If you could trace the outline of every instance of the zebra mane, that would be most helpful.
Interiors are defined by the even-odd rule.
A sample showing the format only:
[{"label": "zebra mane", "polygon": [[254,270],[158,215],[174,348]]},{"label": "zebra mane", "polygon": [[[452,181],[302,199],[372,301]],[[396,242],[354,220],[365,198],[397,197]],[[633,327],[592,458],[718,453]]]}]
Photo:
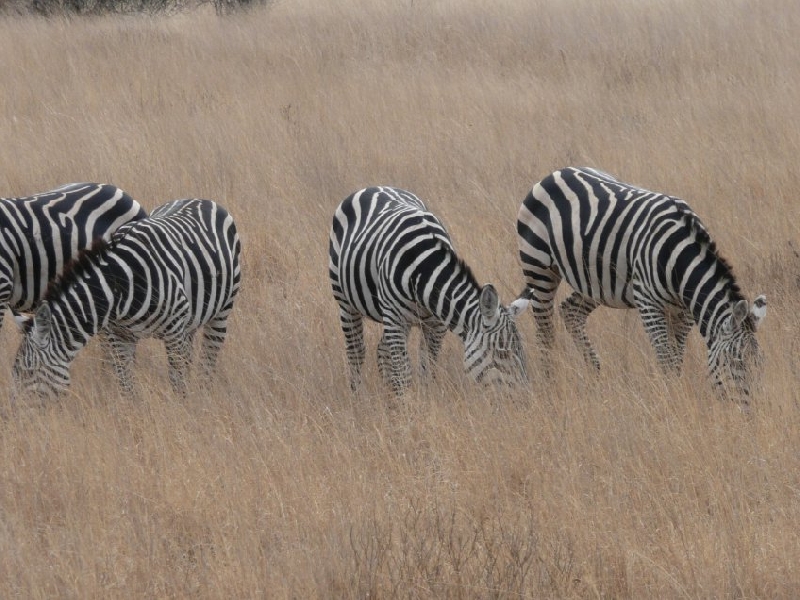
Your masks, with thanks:
[{"label": "zebra mane", "polygon": [[50,281],[43,299],[45,301],[51,301],[70,285],[79,279],[80,277],[99,255],[100,255],[113,245],[103,238],[96,238],[89,248],[80,250],[76,256],[65,264],[62,272]]},{"label": "zebra mane", "polygon": [[722,277],[728,280],[730,292],[734,300],[738,300],[743,299],[743,295],[734,275],[732,265],[721,255],[715,242],[711,237],[708,231],[699,218],[684,201],[677,199],[675,204],[684,222],[689,228],[697,242],[708,250],[717,260],[718,268],[721,272]]},{"label": "zebra mane", "polygon": [[476,278],[471,268],[462,258],[455,254],[459,270],[463,273],[465,278],[472,284],[477,288],[480,289],[481,287]]},{"label": "zebra mane", "polygon": [[455,271],[461,273],[473,287],[480,289],[481,288],[470,266],[458,254],[451,245],[442,243],[439,239],[436,244],[437,248],[451,254],[456,265]]}]

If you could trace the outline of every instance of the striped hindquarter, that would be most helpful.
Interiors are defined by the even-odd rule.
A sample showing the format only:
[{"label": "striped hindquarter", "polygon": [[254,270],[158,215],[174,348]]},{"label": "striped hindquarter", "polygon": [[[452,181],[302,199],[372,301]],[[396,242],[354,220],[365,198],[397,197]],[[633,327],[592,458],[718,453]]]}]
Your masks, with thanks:
[{"label": "striped hindquarter", "polygon": [[76,355],[90,338],[102,330],[123,390],[130,393],[133,385],[130,370],[137,340],[148,337],[162,338],[167,350],[170,381],[177,391],[185,391],[184,373],[190,362],[194,335],[202,328],[202,368],[210,376],[227,332],[227,320],[241,281],[240,261],[241,245],[233,219],[224,208],[209,200],[190,199],[174,201],[154,210],[150,217],[119,228],[109,243],[101,243],[72,263],[51,287],[33,318],[20,318],[24,336],[17,354],[13,374],[17,390],[48,395],[62,391],[69,384],[69,368]]},{"label": "striped hindquarter", "polygon": [[91,183],[75,183],[29,197],[13,198],[0,198],[0,326],[2,322],[2,311],[7,307],[19,311],[28,311],[36,307],[47,290],[48,282],[61,272],[66,264],[84,250],[89,248],[96,239],[108,239],[115,230],[125,223],[145,218],[147,214],[137,202],[122,190],[112,185]]},{"label": "striped hindquarter", "polygon": [[662,367],[668,372],[679,372],[688,335],[695,323],[708,346],[710,372],[716,384],[733,383],[739,393],[747,394],[751,380],[759,373],[762,360],[755,333],[766,312],[766,298],[760,295],[751,306],[744,298],[727,262],[721,257],[704,224],[683,200],[625,184],[602,172],[585,168],[566,168],[553,173],[535,185],[520,207],[517,223],[520,260],[537,327],[537,339],[545,354],[545,369],[552,369],[549,356],[554,340],[553,313],[557,288],[564,279],[574,290],[560,305],[565,325],[589,364],[599,369],[599,359],[586,334],[586,318],[599,306],[637,309]]},{"label": "striped hindquarter", "polygon": [[358,389],[365,355],[362,320],[366,317],[383,324],[383,335],[378,347],[378,365],[383,376],[399,394],[408,386],[411,372],[407,348],[408,333],[413,325],[422,328],[421,369],[424,374],[436,360],[445,334],[450,329],[465,342],[465,370],[476,380],[516,381],[526,378],[524,355],[514,318],[527,307],[527,300],[521,298],[508,307],[501,305],[495,288],[491,285],[479,286],[467,265],[456,255],[447,232],[439,219],[427,210],[422,202],[410,192],[391,187],[372,187],[356,192],[340,203],[334,214],[329,241],[329,273],[345,339],[352,390]]}]

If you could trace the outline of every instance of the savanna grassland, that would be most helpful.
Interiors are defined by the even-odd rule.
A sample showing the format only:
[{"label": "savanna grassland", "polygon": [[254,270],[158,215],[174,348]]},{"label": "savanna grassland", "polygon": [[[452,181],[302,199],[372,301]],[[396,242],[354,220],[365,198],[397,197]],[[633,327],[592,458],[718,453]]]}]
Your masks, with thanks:
[{"label": "savanna grassland", "polygon": [[[0,196],[23,196],[71,181],[110,181],[148,207],[188,195],[216,199],[235,215],[243,242],[243,283],[214,389],[176,398],[168,388],[163,346],[143,343],[137,356],[138,397],[123,400],[94,343],[77,358],[70,395],[45,407],[0,399],[6,418],[0,422],[0,598],[310,598],[698,598],[788,598],[800,595],[800,348],[798,155],[800,151],[800,5],[796,2],[591,0],[466,2],[284,0],[265,9],[222,19],[206,9],[170,17],[0,18]],[[362,393],[350,394],[342,334],[327,277],[327,238],[333,207],[350,192],[373,183],[401,186],[417,193],[447,223],[457,248],[481,281],[493,281],[507,303],[523,288],[514,235],[517,208],[533,182],[566,165],[598,167],[632,183],[685,198],[701,216],[751,299],[766,292],[770,310],[759,337],[767,358],[764,386],[748,413],[715,397],[706,378],[704,341],[693,331],[682,377],[672,380],[661,375],[636,313],[600,309],[589,322],[604,368],[590,374],[559,324],[555,378],[537,377],[533,318],[521,319],[533,382],[523,389],[495,390],[475,386],[463,373],[461,343],[449,335],[435,382],[415,384],[397,401],[378,377],[374,354],[380,328],[368,327],[368,356]],[[7,388],[18,334],[8,314],[0,339],[0,384]]]}]

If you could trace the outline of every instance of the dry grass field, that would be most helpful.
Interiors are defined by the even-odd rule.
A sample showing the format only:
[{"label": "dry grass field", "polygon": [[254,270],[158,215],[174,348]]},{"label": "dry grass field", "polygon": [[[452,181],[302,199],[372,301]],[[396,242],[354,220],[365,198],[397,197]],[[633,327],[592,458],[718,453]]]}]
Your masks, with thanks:
[{"label": "dry grass field", "polygon": [[[93,343],[75,361],[70,395],[45,407],[0,398],[6,418],[0,422],[0,598],[712,598],[788,598],[800,596],[800,300],[800,169],[800,5],[792,0],[534,1],[333,1],[283,0],[265,10],[220,20],[209,9],[173,17],[40,19],[6,16],[0,22],[0,196],[21,196],[73,181],[109,181],[125,189],[149,209],[175,197],[200,196],[218,200],[237,218],[244,248],[243,285],[213,391],[178,398],[168,390],[164,347],[148,340],[137,354],[138,398],[124,400]],[[476,386],[463,374],[461,341],[449,335],[435,382],[418,383],[398,402],[379,379],[374,357],[380,327],[368,327],[368,356],[362,393],[349,391],[343,340],[327,277],[327,238],[332,211],[341,198],[368,184],[392,184],[416,192],[449,226],[456,246],[481,281],[493,281],[507,303],[523,288],[514,239],[516,211],[531,185],[553,170],[567,165],[599,167],[629,182],[682,197],[701,215],[750,299],[766,292],[770,311],[759,337],[767,357],[765,384],[748,414],[714,396],[705,374],[705,346],[694,330],[683,375],[675,381],[662,377],[635,312],[598,309],[589,325],[605,367],[599,376],[588,372],[559,322],[555,380],[537,378],[533,318],[520,321],[534,380],[523,389],[494,390]],[[18,334],[8,315],[0,339],[0,385],[7,389]]]}]

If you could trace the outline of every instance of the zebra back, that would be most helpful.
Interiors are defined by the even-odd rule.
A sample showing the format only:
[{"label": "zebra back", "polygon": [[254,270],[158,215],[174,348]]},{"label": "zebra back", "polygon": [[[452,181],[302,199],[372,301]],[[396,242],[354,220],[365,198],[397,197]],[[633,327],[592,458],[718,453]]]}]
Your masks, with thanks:
[{"label": "zebra back", "polygon": [[46,291],[48,282],[63,270],[65,265],[81,251],[89,248],[96,239],[110,239],[111,234],[123,224],[145,218],[147,214],[139,204],[124,191],[110,184],[74,183],[28,197],[0,198],[0,311],[7,305],[16,310],[29,310],[37,305]]}]

